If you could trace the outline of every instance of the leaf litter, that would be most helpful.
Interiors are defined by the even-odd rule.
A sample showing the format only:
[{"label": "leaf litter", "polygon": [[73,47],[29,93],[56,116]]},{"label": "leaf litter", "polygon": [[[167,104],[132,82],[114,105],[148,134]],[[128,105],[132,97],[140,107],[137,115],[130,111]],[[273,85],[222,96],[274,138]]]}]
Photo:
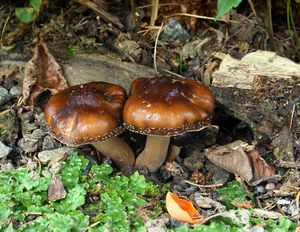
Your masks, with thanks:
[{"label": "leaf litter", "polygon": [[35,48],[33,57],[26,65],[24,73],[23,87],[23,91],[24,105],[33,108],[35,99],[43,92],[47,90],[54,94],[68,87],[67,83],[62,73],[60,65],[56,61],[49,51],[45,42],[43,42],[42,36],[39,36],[37,44]]}]

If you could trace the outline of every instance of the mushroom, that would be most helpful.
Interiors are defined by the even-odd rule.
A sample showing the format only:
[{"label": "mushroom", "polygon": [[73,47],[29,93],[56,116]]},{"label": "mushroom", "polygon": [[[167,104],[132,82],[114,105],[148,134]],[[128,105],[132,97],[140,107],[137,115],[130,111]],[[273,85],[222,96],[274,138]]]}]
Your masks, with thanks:
[{"label": "mushroom", "polygon": [[202,129],[210,123],[213,114],[214,106],[214,96],[210,90],[197,81],[186,79],[178,79],[167,75],[162,77],[146,78],[140,78],[133,81],[131,87],[131,94],[125,104],[123,112],[123,119],[125,127],[130,130],[139,133],[147,135],[146,145],[144,149],[139,155],[136,160],[136,166],[146,166],[151,172],[155,172],[162,165],[166,158],[167,153],[171,136],[181,134],[190,131],[197,131]]},{"label": "mushroom", "polygon": [[50,98],[46,105],[44,113],[44,118],[49,130],[50,134],[59,141],[67,145],[72,147],[90,143],[103,154],[111,159],[121,168],[130,165],[134,165],[135,159],[133,152],[127,143],[117,136],[124,131],[124,127],[122,123],[122,110],[127,97],[126,92],[121,86],[103,82],[91,82],[86,84],[78,85],[65,89],[54,95]]}]

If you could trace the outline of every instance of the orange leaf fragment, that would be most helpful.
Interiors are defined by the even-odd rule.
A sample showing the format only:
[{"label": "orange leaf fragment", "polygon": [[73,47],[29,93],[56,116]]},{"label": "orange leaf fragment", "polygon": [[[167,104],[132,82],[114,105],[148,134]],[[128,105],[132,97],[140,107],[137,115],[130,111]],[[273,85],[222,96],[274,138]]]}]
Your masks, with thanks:
[{"label": "orange leaf fragment", "polygon": [[179,221],[189,223],[195,224],[199,223],[203,220],[203,216],[196,210],[191,202],[185,200],[178,197],[174,194],[170,192],[168,192],[166,196],[166,206],[167,210],[171,217]]}]

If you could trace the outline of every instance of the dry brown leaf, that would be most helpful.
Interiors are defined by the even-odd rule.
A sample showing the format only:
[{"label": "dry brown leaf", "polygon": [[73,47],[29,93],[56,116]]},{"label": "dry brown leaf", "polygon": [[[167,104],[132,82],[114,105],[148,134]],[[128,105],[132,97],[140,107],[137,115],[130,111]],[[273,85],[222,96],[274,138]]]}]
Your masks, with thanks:
[{"label": "dry brown leaf", "polygon": [[199,214],[200,213],[196,210],[191,202],[185,200],[178,197],[169,191],[166,196],[166,206],[167,210],[171,217],[179,221],[189,223],[195,224],[199,223],[203,220],[203,216]]},{"label": "dry brown leaf", "polygon": [[244,151],[242,147],[241,148],[242,144],[236,141],[236,142],[222,146],[210,148],[205,150],[204,152],[208,159],[215,164],[220,167],[230,172],[238,175],[242,177],[246,182],[250,182],[253,178],[252,168],[247,155]]},{"label": "dry brown leaf", "polygon": [[236,174],[240,176],[250,185],[257,185],[262,181],[270,179],[275,177],[275,173],[273,169],[261,158],[257,150],[252,146],[244,142],[238,140],[234,142],[223,146],[222,146],[205,149],[204,153],[210,161],[228,171],[232,173]]},{"label": "dry brown leaf", "polygon": [[[253,150],[249,152],[247,152],[249,159],[253,166],[253,179],[252,181],[256,182],[260,180],[263,180],[267,178],[275,175],[275,173],[274,171],[266,162],[260,155],[257,150]],[[255,185],[258,184],[257,182]]]},{"label": "dry brown leaf", "polygon": [[59,91],[68,87],[65,79],[62,74],[61,69],[59,65],[55,60],[55,59],[50,53],[45,43],[40,38],[35,49],[33,58],[26,64],[25,70],[25,74],[23,82],[23,90],[24,104],[29,107],[33,107],[34,101],[38,95],[44,91],[49,90],[53,95]]},{"label": "dry brown leaf", "polygon": [[66,194],[67,194],[65,190],[63,185],[59,176],[54,176],[52,179],[48,188],[48,199],[54,201],[59,200],[65,198]]}]

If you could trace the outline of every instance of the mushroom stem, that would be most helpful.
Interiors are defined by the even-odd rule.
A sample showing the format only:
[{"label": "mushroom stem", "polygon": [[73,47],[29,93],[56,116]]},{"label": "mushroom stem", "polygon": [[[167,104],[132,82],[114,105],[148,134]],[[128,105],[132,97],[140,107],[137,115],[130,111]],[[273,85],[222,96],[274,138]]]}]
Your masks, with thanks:
[{"label": "mushroom stem", "polygon": [[119,137],[117,136],[116,136],[104,141],[100,141],[92,143],[93,146],[104,155],[108,157],[120,168],[122,168],[128,166],[133,166],[135,162],[135,157],[133,152],[129,145]]},{"label": "mushroom stem", "polygon": [[181,151],[181,147],[174,145],[170,145],[168,151],[166,159],[166,162],[171,162],[175,160],[178,155],[179,155]]},{"label": "mushroom stem", "polygon": [[155,172],[162,165],[165,160],[167,153],[170,140],[170,137],[168,137],[152,136],[148,135],[147,137],[146,144],[144,149],[139,155],[136,160],[136,166],[146,166],[149,170],[151,172]]}]

